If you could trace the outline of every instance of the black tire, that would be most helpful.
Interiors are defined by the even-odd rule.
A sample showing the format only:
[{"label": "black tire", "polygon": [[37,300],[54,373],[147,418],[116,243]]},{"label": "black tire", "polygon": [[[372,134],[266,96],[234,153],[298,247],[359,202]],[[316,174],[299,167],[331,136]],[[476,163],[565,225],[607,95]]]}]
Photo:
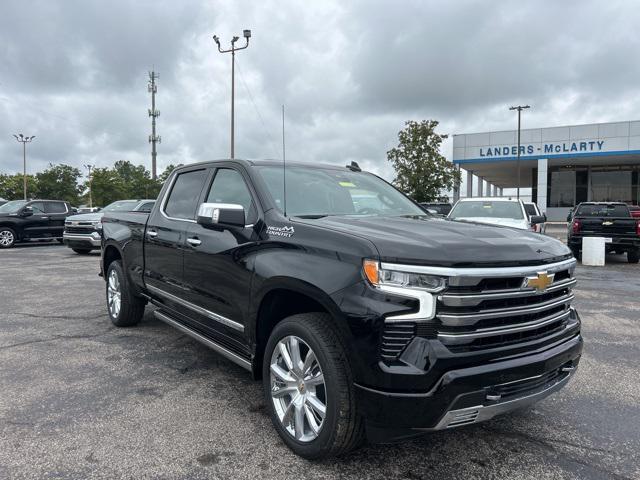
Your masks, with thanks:
[{"label": "black tire", "polygon": [[[324,313],[306,313],[291,316],[278,323],[271,334],[266,346],[263,364],[263,382],[265,399],[273,424],[286,445],[296,454],[310,460],[324,458],[343,454],[361,445],[364,438],[364,423],[358,411],[351,369],[342,337],[328,315]],[[271,395],[271,363],[272,355],[280,340],[289,336],[295,336],[304,341],[314,353],[324,376],[323,396],[326,402],[326,413],[320,430],[315,439],[304,442],[297,440],[283,425],[279,417]]]},{"label": "black tire", "polygon": [[640,250],[631,250],[627,252],[627,259],[628,263],[632,264],[636,264],[639,263],[640,259]]},{"label": "black tire", "polygon": [[575,247],[571,247],[571,250],[574,257],[578,260],[582,259],[581,258],[581,253],[579,249]]},{"label": "black tire", "polygon": [[90,253],[91,251],[91,249],[84,249],[76,248],[72,248],[73,251],[78,254],[82,255],[86,255]]},{"label": "black tire", "polygon": [[64,242],[62,238],[58,238],[56,239],[58,243],[63,244]]},{"label": "black tire", "polygon": [[17,237],[16,232],[12,229],[8,227],[0,227],[0,249],[5,248],[12,248],[17,241]]},{"label": "black tire", "polygon": [[[120,259],[110,263],[107,273],[105,290],[107,303],[107,310],[110,318],[113,324],[119,327],[127,327],[137,325],[143,317],[146,303],[144,299],[135,296],[124,273]],[[112,310],[110,300],[110,286],[119,292],[120,306],[117,312]],[[117,282],[112,282],[118,286],[111,284],[112,275],[117,276]]]}]

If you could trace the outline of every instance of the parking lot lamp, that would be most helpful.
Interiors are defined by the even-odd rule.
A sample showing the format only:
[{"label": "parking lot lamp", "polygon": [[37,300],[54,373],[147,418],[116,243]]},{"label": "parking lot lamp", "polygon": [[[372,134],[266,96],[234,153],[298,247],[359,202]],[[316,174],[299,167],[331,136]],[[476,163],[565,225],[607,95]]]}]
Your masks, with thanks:
[{"label": "parking lot lamp", "polygon": [[508,109],[511,110],[518,110],[518,118],[517,141],[517,198],[520,199],[520,182],[521,178],[520,161],[520,154],[521,132],[521,114],[522,110],[531,108],[528,104],[523,106],[513,106]]},{"label": "parking lot lamp", "polygon": [[27,201],[27,188],[26,165],[26,144],[31,142],[36,136],[25,136],[21,133],[19,134],[15,134],[13,135],[17,140],[23,144],[23,180],[24,200]]},{"label": "parking lot lamp", "polygon": [[235,52],[239,50],[246,49],[248,46],[251,35],[251,30],[245,29],[243,32],[243,36],[246,41],[245,45],[241,47],[236,47],[235,45],[239,38],[238,36],[234,36],[231,41],[231,48],[226,50],[221,48],[219,37],[216,34],[212,37],[217,46],[220,53],[231,53],[232,58],[231,99],[231,135],[230,158],[235,159],[234,144],[234,111],[235,89]]},{"label": "parking lot lamp", "polygon": [[90,164],[87,164],[83,166],[88,169],[89,190],[89,206],[92,210],[92,170],[94,166]]}]

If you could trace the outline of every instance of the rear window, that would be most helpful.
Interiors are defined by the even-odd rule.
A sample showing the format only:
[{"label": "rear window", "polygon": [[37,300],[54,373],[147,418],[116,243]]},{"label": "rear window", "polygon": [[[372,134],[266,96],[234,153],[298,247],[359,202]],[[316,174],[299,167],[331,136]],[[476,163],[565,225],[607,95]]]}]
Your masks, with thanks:
[{"label": "rear window", "polygon": [[196,211],[198,200],[206,180],[206,170],[196,170],[179,174],[175,181],[164,209],[167,216],[180,219],[194,219]]},{"label": "rear window", "polygon": [[576,216],[589,217],[630,217],[630,213],[628,207],[625,205],[611,205],[604,204],[600,205],[580,205],[576,213]]},{"label": "rear window", "polygon": [[66,213],[67,211],[66,206],[64,203],[60,202],[46,202],[45,205],[46,213],[50,213],[54,214],[59,213]]},{"label": "rear window", "polygon": [[493,218],[516,219],[523,219],[523,212],[520,203],[507,201],[460,201],[453,209],[449,215],[449,217],[454,219],[459,218]]}]

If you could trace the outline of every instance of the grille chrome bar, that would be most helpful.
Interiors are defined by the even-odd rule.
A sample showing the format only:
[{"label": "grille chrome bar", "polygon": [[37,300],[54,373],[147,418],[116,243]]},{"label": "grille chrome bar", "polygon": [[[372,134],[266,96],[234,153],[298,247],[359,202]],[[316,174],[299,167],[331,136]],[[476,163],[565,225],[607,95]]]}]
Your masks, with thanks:
[{"label": "grille chrome bar", "polygon": [[475,324],[482,319],[493,318],[501,318],[519,315],[523,315],[537,313],[554,308],[572,301],[575,296],[571,293],[558,298],[532,306],[505,308],[489,310],[484,310],[480,312],[476,313],[452,314],[448,313],[440,313],[437,315],[443,324],[449,326],[466,326]]},{"label": "grille chrome bar", "polygon": [[501,335],[523,332],[536,329],[565,319],[570,316],[570,311],[568,310],[559,314],[543,318],[543,319],[521,324],[514,324],[497,328],[485,329],[477,330],[472,333],[445,333],[447,332],[438,333],[438,339],[447,345],[455,345],[468,343],[479,338],[483,338]]},{"label": "grille chrome bar", "polygon": [[[514,289],[494,291],[488,291],[476,294],[442,294],[437,298],[446,306],[456,307],[469,306],[475,306],[486,300],[493,300],[513,298],[518,298],[535,296],[540,294],[534,288],[524,290],[520,289]],[[554,283],[548,287],[544,293],[549,293],[564,289],[573,287],[577,282],[575,278],[571,278]]]}]

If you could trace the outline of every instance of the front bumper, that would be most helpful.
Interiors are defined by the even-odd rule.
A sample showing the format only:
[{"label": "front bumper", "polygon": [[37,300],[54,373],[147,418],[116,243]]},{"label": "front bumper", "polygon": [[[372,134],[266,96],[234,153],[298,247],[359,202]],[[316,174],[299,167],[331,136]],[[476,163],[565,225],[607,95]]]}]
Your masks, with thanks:
[{"label": "front bumper", "polygon": [[99,249],[101,246],[101,239],[98,235],[98,238],[92,234],[70,234],[65,232],[63,235],[63,243],[71,248],[84,248]]},{"label": "front bumper", "polygon": [[359,403],[366,421],[368,438],[374,442],[392,441],[419,435],[427,431],[441,430],[476,423],[536,402],[566,385],[578,365],[583,346],[582,338],[579,333],[571,338],[540,353],[450,371],[443,375],[429,392],[401,393],[381,391],[356,384]]}]

